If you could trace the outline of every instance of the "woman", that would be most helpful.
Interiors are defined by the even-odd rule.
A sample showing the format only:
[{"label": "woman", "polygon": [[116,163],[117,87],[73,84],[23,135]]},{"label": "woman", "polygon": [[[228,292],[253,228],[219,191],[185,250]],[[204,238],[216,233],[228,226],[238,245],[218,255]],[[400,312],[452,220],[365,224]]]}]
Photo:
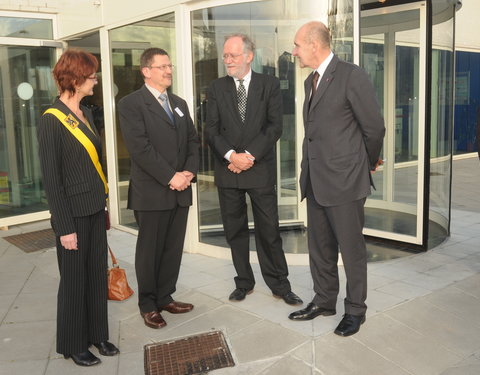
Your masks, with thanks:
[{"label": "woman", "polygon": [[53,74],[61,95],[41,118],[38,130],[39,152],[45,190],[51,214],[51,224],[56,236],[57,253],[60,275],[57,312],[57,352],[64,355],[66,359],[71,358],[79,366],[92,366],[102,361],[88,350],[91,344],[98,348],[100,355],[114,356],[120,352],[108,339],[107,302],[107,249],[105,208],[108,189],[99,160],[101,160],[101,141],[93,123],[93,117],[86,107],[79,104],[83,97],[93,95],[93,89],[97,82],[96,72],[99,64],[93,55],[80,50],[67,50],[61,57],[55,66]]}]

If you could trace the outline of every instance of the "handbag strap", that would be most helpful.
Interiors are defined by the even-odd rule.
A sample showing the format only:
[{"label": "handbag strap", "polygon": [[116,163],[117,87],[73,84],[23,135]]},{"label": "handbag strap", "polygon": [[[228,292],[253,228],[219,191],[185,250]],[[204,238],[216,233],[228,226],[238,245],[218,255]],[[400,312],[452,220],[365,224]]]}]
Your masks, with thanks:
[{"label": "handbag strap", "polygon": [[108,248],[112,261],[113,267],[119,267],[115,256],[114,255],[109,245],[108,244]]}]

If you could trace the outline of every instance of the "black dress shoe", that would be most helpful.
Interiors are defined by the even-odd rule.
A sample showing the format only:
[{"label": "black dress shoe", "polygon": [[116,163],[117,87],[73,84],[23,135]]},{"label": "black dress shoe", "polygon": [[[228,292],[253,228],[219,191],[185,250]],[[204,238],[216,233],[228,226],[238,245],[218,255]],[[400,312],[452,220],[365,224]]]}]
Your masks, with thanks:
[{"label": "black dress shoe", "polygon": [[251,294],[253,291],[253,289],[236,288],[230,295],[229,298],[230,301],[239,301],[244,300],[247,294]]},{"label": "black dress shoe", "polygon": [[272,294],[277,298],[282,298],[287,304],[292,305],[299,305],[303,304],[303,302],[301,298],[291,291],[290,291],[280,296],[281,295]]},{"label": "black dress shoe", "polygon": [[344,314],[343,318],[335,330],[334,333],[338,335],[346,337],[346,336],[350,336],[358,332],[360,328],[360,325],[364,323],[366,319],[364,315],[357,316],[359,315]]},{"label": "black dress shoe", "polygon": [[120,353],[118,348],[113,344],[107,341],[103,341],[103,342],[93,344],[99,351],[100,354],[106,356],[112,356],[116,355]]},{"label": "black dress shoe", "polygon": [[313,319],[320,315],[327,316],[336,315],[336,310],[327,309],[317,306],[312,302],[307,305],[306,309],[299,310],[294,312],[289,315],[289,319],[301,321]]},{"label": "black dress shoe", "polygon": [[64,356],[65,359],[72,358],[72,359],[75,363],[76,364],[80,366],[92,366],[101,363],[101,360],[88,350],[86,351],[81,353],[65,355]]}]

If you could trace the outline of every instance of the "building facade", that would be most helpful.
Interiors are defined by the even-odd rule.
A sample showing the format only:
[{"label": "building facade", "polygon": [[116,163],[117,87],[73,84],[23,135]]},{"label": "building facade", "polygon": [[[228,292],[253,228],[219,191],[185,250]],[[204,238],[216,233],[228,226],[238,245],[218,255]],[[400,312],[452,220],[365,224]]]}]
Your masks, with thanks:
[{"label": "building facade", "polygon": [[[110,195],[109,204],[112,222],[127,230],[136,230],[133,214],[126,207],[130,162],[119,128],[116,105],[121,98],[143,84],[139,71],[139,58],[145,47],[158,46],[168,51],[175,66],[173,91],[187,100],[201,139],[201,163],[188,224],[186,250],[222,257],[229,256],[223,236],[217,195],[213,180],[213,162],[211,153],[205,143],[203,130],[206,116],[207,90],[210,81],[225,74],[221,57],[224,36],[234,32],[250,34],[258,47],[252,67],[255,71],[274,75],[280,78],[283,102],[283,134],[277,145],[277,188],[281,226],[284,232],[301,232],[307,226],[305,201],[301,203],[298,182],[303,134],[302,105],[304,97],[303,82],[310,72],[300,68],[291,54],[295,32],[302,24],[313,19],[323,21],[332,31],[334,52],[343,59],[359,64],[368,72],[375,86],[384,114],[387,131],[383,151],[384,166],[374,176],[376,189],[366,203],[366,235],[407,244],[416,249],[427,249],[442,241],[449,234],[451,166],[453,147],[464,153],[475,151],[470,135],[472,126],[479,120],[471,114],[478,110],[478,60],[480,43],[466,40],[462,50],[455,51],[455,20],[462,12],[478,6],[449,0],[337,0],[189,1],[167,0],[160,2],[138,0],[133,4],[124,0],[20,1],[0,3],[0,214],[0,227],[49,218],[48,209],[42,185],[37,155],[36,125],[42,112],[57,95],[51,72],[57,58],[66,46],[79,47],[94,53],[101,62],[100,82],[87,104],[95,111],[97,127],[103,129]],[[294,246],[296,252],[306,253],[306,246]],[[460,125],[454,133],[453,116]],[[306,254],[298,254],[300,259],[306,259]],[[458,82],[455,88],[455,68]]]}]

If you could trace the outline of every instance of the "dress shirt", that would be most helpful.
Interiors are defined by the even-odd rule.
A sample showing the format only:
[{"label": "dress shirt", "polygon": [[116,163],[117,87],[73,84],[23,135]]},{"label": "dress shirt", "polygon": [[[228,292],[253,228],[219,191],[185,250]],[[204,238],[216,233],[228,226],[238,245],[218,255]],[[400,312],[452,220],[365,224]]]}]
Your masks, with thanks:
[{"label": "dress shirt", "polygon": [[170,103],[170,102],[168,99],[168,94],[166,89],[164,92],[160,92],[160,91],[146,84],[145,85],[146,87],[152,94],[160,104],[163,107],[161,100],[159,98],[160,94],[161,94],[165,93],[167,96],[167,100],[168,108],[169,106],[171,112],[173,113]]},{"label": "dress shirt", "polygon": [[[326,70],[334,55],[333,52],[330,52],[329,56],[324,60],[316,70],[319,74],[319,78],[317,84],[317,89],[322,77]],[[311,93],[310,94],[311,96]]]},{"label": "dress shirt", "polygon": [[[243,80],[243,84],[245,88],[246,92],[247,100],[248,98],[248,90],[251,79],[252,73],[251,68],[248,73],[242,78]],[[229,150],[224,156],[224,157],[226,160],[230,161],[230,157],[234,150],[232,149],[233,150]],[[231,77],[234,79],[236,90],[238,90],[239,84],[239,79]],[[245,150],[246,153],[250,153],[249,152]]]}]

